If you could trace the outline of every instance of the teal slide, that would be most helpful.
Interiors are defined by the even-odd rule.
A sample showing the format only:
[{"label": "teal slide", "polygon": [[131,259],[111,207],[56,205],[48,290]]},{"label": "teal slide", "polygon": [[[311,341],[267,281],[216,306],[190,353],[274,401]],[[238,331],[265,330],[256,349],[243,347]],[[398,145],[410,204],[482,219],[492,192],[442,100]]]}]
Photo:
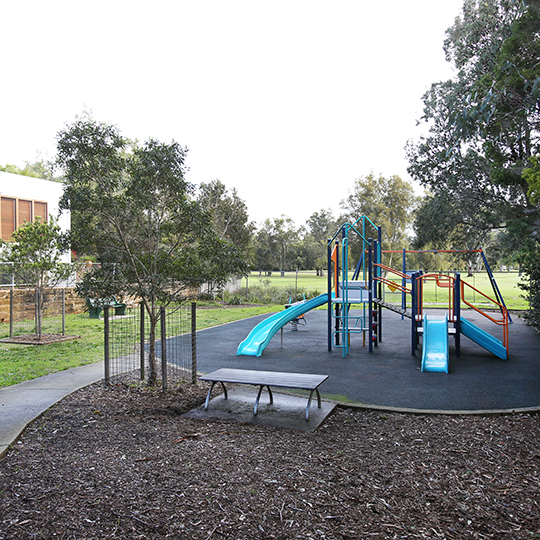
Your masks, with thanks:
[{"label": "teal slide", "polygon": [[446,314],[444,318],[430,318],[426,315],[423,322],[422,357],[421,371],[444,372],[448,373],[449,354],[448,337],[448,318]]},{"label": "teal slide", "polygon": [[502,342],[488,333],[481,329],[465,318],[461,317],[461,333],[501,359],[506,360],[507,358],[507,352]]},{"label": "teal slide", "polygon": [[292,320],[313,309],[327,303],[328,299],[328,294],[324,293],[308,301],[293,305],[289,308],[275,314],[264,320],[253,328],[245,340],[240,343],[237,350],[237,355],[255,356],[260,357],[273,336],[279,329]]}]

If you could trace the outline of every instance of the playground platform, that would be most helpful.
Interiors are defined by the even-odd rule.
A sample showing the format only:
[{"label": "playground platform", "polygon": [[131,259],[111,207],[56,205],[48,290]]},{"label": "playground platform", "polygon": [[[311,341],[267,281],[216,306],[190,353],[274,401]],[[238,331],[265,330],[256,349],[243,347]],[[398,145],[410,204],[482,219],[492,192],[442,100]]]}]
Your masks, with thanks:
[{"label": "playground platform", "polygon": [[[283,349],[280,330],[276,333],[260,357],[248,356],[236,356],[237,347],[255,325],[270,315],[264,315],[198,332],[197,351],[199,372],[207,373],[222,368],[330,374],[322,389],[323,396],[340,402],[349,402],[375,408],[413,410],[423,412],[468,412],[493,413],[540,409],[540,336],[515,314],[509,328],[510,360],[499,359],[463,335],[461,337],[461,356],[456,358],[453,336],[449,338],[449,373],[421,372],[422,349],[420,345],[414,357],[411,353],[411,321],[387,310],[383,311],[382,342],[369,354],[367,344],[363,347],[361,334],[352,335],[349,353],[344,359],[340,348],[335,348],[329,353],[327,343],[327,311],[323,309],[310,311],[306,316],[307,325],[298,327],[296,332],[289,323],[283,328]],[[497,332],[497,328],[475,313],[467,311],[462,314],[478,326],[489,332]]]}]

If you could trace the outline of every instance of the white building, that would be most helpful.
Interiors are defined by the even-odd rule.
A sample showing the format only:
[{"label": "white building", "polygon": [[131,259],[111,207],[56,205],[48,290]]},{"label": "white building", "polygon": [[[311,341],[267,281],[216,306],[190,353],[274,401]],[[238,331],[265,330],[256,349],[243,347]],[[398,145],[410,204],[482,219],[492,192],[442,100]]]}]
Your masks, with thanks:
[{"label": "white building", "polygon": [[[65,211],[59,216],[59,202],[63,192],[63,187],[61,183],[15,174],[0,171],[0,238],[8,240],[16,229],[25,222],[33,222],[38,215],[47,219],[51,216],[59,217],[58,223],[63,231],[68,231],[70,227],[70,213]],[[71,262],[71,253],[65,253],[65,262]]]}]

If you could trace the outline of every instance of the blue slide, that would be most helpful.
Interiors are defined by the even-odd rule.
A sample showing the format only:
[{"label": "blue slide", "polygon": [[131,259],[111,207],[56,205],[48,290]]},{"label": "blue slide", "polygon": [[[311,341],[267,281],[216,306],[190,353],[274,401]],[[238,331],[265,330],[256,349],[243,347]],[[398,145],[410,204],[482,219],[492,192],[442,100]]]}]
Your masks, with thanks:
[{"label": "blue slide", "polygon": [[431,319],[426,315],[423,322],[422,356],[421,371],[444,372],[448,373],[449,354],[448,337],[448,317]]},{"label": "blue slide", "polygon": [[461,317],[461,333],[501,359],[506,360],[507,358],[507,352],[502,342],[488,333],[481,329],[465,318]]},{"label": "blue slide", "polygon": [[257,356],[261,356],[264,350],[274,335],[279,329],[292,320],[313,309],[327,303],[328,299],[328,294],[324,293],[308,301],[293,305],[289,308],[275,314],[264,320],[253,328],[245,340],[240,343],[237,350],[237,355]]}]

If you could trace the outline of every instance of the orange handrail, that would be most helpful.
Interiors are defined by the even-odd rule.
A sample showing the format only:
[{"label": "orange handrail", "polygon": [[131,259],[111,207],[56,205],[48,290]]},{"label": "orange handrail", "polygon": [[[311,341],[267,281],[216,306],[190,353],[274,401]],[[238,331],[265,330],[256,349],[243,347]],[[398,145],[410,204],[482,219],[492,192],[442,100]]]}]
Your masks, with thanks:
[{"label": "orange handrail", "polygon": [[[506,349],[508,354],[509,345],[508,332],[508,311],[506,307],[490,297],[467,282],[461,280],[461,289],[460,293],[463,303],[496,324],[503,327],[503,345]],[[479,294],[491,302],[499,307],[501,311],[502,319],[496,319],[464,299],[465,285],[472,289]]]},{"label": "orange handrail", "polygon": [[401,285],[393,281],[380,277],[376,277],[375,280],[390,286],[399,291],[409,293],[411,292],[411,289],[404,287]]},{"label": "orange handrail", "polygon": [[375,266],[392,273],[396,275],[405,279],[410,279],[410,276],[401,272],[400,271],[387,266],[379,263],[373,263],[373,266]]},{"label": "orange handrail", "polygon": [[[460,298],[463,303],[492,322],[503,327],[503,337],[502,342],[508,353],[509,348],[508,311],[506,307],[465,281],[460,280]],[[419,280],[435,280],[437,286],[449,289],[449,320],[454,320],[455,306],[455,294],[454,290],[455,278],[451,276],[447,276],[439,274],[425,274],[418,277]],[[502,319],[497,319],[472,304],[465,299],[465,286],[469,287],[501,309]],[[423,287],[417,287],[418,315],[423,316]]]}]

